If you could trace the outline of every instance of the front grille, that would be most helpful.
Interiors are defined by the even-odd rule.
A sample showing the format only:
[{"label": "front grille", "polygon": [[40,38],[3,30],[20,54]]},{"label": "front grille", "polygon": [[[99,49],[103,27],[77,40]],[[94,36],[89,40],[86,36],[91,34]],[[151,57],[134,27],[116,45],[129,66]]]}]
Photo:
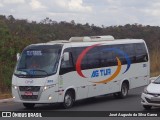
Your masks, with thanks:
[{"label": "front grille", "polygon": [[145,98],[148,103],[151,103],[160,104],[160,101],[151,101],[150,99],[146,98]]},{"label": "front grille", "polygon": [[[19,86],[19,94],[22,100],[38,100],[41,92],[41,87],[39,86]],[[28,95],[24,94],[27,92],[31,92],[34,94],[32,95]]]},{"label": "front grille", "polygon": [[33,95],[29,96],[25,95],[21,95],[21,98],[25,100],[37,100],[38,99],[38,95]]},{"label": "front grille", "polygon": [[22,91],[26,91],[39,92],[40,88],[40,86],[19,86],[19,90]]}]

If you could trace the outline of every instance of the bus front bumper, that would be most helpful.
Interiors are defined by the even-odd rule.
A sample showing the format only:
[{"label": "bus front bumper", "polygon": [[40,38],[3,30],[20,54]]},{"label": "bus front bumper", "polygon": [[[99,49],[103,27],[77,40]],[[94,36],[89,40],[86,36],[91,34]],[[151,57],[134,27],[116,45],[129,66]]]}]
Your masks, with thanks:
[{"label": "bus front bumper", "polygon": [[29,91],[24,90],[26,91],[22,90],[24,89],[30,89],[30,87],[26,88],[24,88],[24,87],[28,87],[27,86],[24,86],[23,85],[23,89],[22,88],[18,87],[15,89],[16,88],[12,87],[12,92],[13,100],[14,102],[29,103],[57,103],[58,101],[58,93],[53,89],[55,88],[52,88],[44,90],[44,87],[37,88],[34,86],[31,87],[32,91],[31,89],[31,91],[27,90]]}]

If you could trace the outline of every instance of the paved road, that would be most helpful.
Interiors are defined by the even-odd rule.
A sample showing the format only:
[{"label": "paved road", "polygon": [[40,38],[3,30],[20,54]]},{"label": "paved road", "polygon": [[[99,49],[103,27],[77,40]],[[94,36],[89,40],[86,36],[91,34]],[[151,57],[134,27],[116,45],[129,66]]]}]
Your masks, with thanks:
[{"label": "paved road", "polygon": [[[123,99],[115,99],[112,95],[102,96],[98,97],[94,99],[89,99],[78,101],[75,104],[73,108],[69,109],[63,109],[60,105],[48,104],[36,105],[35,110],[42,110],[59,111],[95,111],[145,111],[140,103],[141,99],[140,97],[141,93],[142,92],[144,87],[140,87],[140,88],[133,89],[129,91],[129,94],[127,98]],[[0,106],[0,111],[24,111],[26,110],[21,103],[7,102],[9,103],[1,103]],[[160,111],[160,108],[153,108],[152,111]]]}]

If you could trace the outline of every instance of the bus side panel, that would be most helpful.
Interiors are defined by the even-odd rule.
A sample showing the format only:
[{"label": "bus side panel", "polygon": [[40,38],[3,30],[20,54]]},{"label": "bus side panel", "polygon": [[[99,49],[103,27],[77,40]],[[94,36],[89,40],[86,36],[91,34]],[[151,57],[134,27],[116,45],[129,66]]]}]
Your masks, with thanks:
[{"label": "bus side panel", "polygon": [[135,47],[136,56],[136,60],[138,61],[134,66],[134,70],[135,72],[134,73],[135,75],[133,76],[136,76],[130,79],[131,87],[132,88],[143,86],[147,85],[148,83],[149,85],[150,71],[150,62],[148,50],[146,45],[145,42],[143,43],[137,44]]},{"label": "bus side panel", "polygon": [[[108,92],[108,85],[106,84],[93,84],[89,86],[88,97],[91,97],[105,94]],[[107,89],[106,90],[106,88],[107,88]]]},{"label": "bus side panel", "polygon": [[[70,61],[67,61],[64,65],[63,72],[61,73],[60,71],[60,76],[62,77],[61,81],[62,81],[64,90],[68,88],[69,86],[73,86],[76,90],[76,99],[81,99],[89,97],[111,93],[118,92],[121,90],[121,84],[123,80],[129,80],[129,89],[142,86],[148,84],[149,76],[149,69],[150,67],[148,54],[147,49],[144,43],[140,41],[140,43],[129,44],[125,45],[121,44],[117,45],[107,45],[95,47],[95,48],[88,51],[80,62],[77,62],[79,57],[85,49],[86,50],[90,48],[84,47],[74,47],[65,49],[65,51],[70,53]],[[79,63],[81,68],[77,70],[76,65],[77,67],[77,63]],[[127,61],[130,61],[127,59],[131,59],[131,63]]]},{"label": "bus side panel", "polygon": [[135,64],[133,70],[134,68],[135,73],[134,71],[134,77],[130,78],[130,89],[133,88],[134,88],[147,85],[149,80],[149,76],[148,72],[149,66],[148,62],[144,63],[139,63]]},{"label": "bus side panel", "polygon": [[87,98],[88,96],[88,89],[89,89],[88,85],[83,85],[85,86],[81,86],[77,87],[76,98],[76,100],[81,99]]}]

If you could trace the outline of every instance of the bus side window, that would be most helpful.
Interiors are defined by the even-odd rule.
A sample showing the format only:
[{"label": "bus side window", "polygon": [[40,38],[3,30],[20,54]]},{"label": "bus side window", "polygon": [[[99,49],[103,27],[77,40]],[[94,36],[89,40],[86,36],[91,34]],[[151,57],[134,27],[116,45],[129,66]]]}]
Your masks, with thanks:
[{"label": "bus side window", "polygon": [[107,52],[102,52],[100,53],[101,57],[101,67],[105,67],[112,66],[114,65],[113,61],[114,63],[113,56],[113,52],[111,51],[112,52],[108,51],[105,51]]},{"label": "bus side window", "polygon": [[[84,70],[88,69],[99,68],[100,66],[100,59],[99,61],[100,57],[100,56],[97,48],[92,48],[94,49],[89,50],[83,58],[81,62],[81,69]],[[72,51],[73,55],[73,61],[75,67],[76,65],[77,60],[80,55],[87,47],[76,47],[71,49],[74,51]]]},{"label": "bus side window", "polygon": [[72,54],[73,53],[69,52],[69,60],[68,61],[64,61],[62,57],[62,59],[60,69],[60,75],[62,75],[69,72],[74,71],[73,59]]},{"label": "bus side window", "polygon": [[[73,55],[73,61],[75,67],[76,65],[76,63],[79,56],[86,47],[76,47],[71,49],[74,51],[72,51]],[[87,56],[86,58],[87,54],[86,56],[84,56],[83,60],[81,62],[81,69],[83,70],[88,68],[87,60]]]},{"label": "bus side window", "polygon": [[[127,63],[124,55],[122,55],[117,52],[113,52],[113,56],[114,60],[113,58],[114,62],[114,66],[118,65],[117,64],[116,56],[117,57],[120,59],[122,65],[126,64]],[[112,45],[112,48],[119,49],[117,50],[124,51],[124,44],[119,44],[115,45]]]},{"label": "bus side window", "polygon": [[137,63],[142,62],[147,62],[148,61],[148,57],[146,49],[144,43],[136,43],[135,45],[136,57],[136,61]]},{"label": "bus side window", "polygon": [[105,45],[100,47],[99,46],[99,51],[101,51],[100,54],[100,66],[103,67],[114,66],[115,64],[115,62],[113,56],[113,51],[108,51],[105,49],[110,48],[111,48],[111,46]]},{"label": "bus side window", "polygon": [[64,61],[64,59],[62,59],[61,66],[61,68],[68,68],[73,67],[72,59],[71,54],[70,52],[69,55],[69,60],[68,61]]},{"label": "bus side window", "polygon": [[127,55],[129,58],[131,62],[132,63],[136,63],[136,59],[135,46],[134,44],[125,44],[124,47],[124,51]]},{"label": "bus side window", "polygon": [[86,59],[86,69],[88,69],[99,68],[100,66],[100,55],[97,48],[93,48],[95,49],[91,49],[87,54],[84,59],[85,61]]}]

